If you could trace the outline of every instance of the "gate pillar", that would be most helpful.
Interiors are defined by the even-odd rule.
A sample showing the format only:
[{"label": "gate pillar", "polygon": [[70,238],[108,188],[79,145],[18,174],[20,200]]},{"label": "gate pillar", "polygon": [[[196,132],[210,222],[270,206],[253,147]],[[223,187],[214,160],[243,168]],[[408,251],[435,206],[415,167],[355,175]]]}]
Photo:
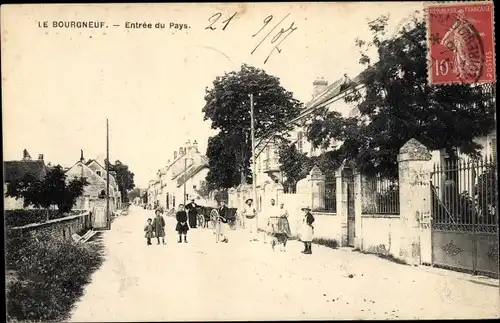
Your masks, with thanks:
[{"label": "gate pillar", "polygon": [[[400,200],[400,245],[399,258],[411,265],[419,265],[423,262],[427,262],[431,252],[430,235],[430,225],[425,225],[430,216],[430,165],[431,155],[425,146],[415,139],[410,139],[406,144],[402,146],[398,155],[399,180]],[[426,230],[428,231],[428,235],[423,234]]]}]

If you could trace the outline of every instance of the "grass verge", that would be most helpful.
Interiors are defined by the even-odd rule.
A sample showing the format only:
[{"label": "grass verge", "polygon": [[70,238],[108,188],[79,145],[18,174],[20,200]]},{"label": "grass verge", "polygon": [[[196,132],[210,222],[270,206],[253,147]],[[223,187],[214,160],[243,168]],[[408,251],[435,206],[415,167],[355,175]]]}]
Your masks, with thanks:
[{"label": "grass verge", "polygon": [[82,244],[76,244],[71,240],[63,240],[46,236],[40,236],[22,240],[7,237],[6,246],[6,265],[10,275],[6,285],[6,290],[8,322],[31,321],[41,321],[62,322],[68,320],[74,303],[83,295],[85,285],[90,282],[91,275],[102,263],[104,259],[102,243]]}]

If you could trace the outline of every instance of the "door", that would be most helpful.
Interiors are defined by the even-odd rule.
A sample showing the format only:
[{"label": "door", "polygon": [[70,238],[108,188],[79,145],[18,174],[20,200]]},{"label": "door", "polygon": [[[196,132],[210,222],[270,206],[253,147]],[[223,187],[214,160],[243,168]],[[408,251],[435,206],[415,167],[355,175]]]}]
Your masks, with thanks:
[{"label": "door", "polygon": [[103,229],[107,228],[107,224],[106,209],[102,207],[96,206],[94,210],[94,219],[93,228],[98,229]]},{"label": "door", "polygon": [[354,247],[355,241],[354,243],[355,233],[355,218],[354,187],[354,183],[351,177],[347,181],[347,197],[348,225],[347,223],[348,229],[348,246],[350,247]]}]

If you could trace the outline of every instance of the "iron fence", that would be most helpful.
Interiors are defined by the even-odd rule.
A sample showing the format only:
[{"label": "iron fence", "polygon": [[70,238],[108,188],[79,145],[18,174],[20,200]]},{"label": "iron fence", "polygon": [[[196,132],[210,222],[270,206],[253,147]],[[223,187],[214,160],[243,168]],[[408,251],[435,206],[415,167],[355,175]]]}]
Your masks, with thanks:
[{"label": "iron fence", "polygon": [[443,230],[468,231],[497,232],[498,218],[498,210],[497,189],[498,183],[496,162],[490,156],[475,160],[467,160],[449,161],[442,165],[435,165],[431,177],[432,211],[433,221],[435,228]]},{"label": "iron fence", "polygon": [[337,209],[336,200],[336,182],[334,181],[332,182],[325,182],[325,195],[324,197],[325,211],[329,212],[336,213]]},{"label": "iron fence", "polygon": [[400,204],[399,183],[398,179],[383,178],[379,176],[374,177],[367,177],[363,178],[361,191],[362,195],[362,214],[376,214],[399,215],[400,211]]}]

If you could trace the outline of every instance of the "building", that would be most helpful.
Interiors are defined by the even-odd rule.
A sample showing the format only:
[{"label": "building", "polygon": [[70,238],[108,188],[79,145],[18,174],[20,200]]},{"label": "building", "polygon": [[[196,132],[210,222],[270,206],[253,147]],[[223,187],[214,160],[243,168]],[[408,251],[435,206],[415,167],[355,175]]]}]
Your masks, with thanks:
[{"label": "building", "polygon": [[[299,151],[311,156],[317,156],[328,150],[333,150],[342,143],[333,141],[328,149],[314,149],[305,136],[305,128],[311,119],[312,112],[320,108],[325,108],[331,111],[335,111],[339,113],[344,117],[353,117],[361,115],[358,109],[355,105],[344,102],[344,97],[354,89],[359,91],[363,95],[363,86],[359,83],[364,74],[362,73],[351,80],[346,76],[329,85],[323,78],[318,79],[313,82],[312,98],[304,107],[299,117],[294,120],[296,127],[290,134],[289,138]],[[273,137],[258,140],[256,151],[257,156],[256,163],[257,185],[260,186],[270,182],[284,182],[285,178],[280,170],[278,151],[277,145]],[[481,152],[482,156],[490,156],[496,159],[496,130],[483,137],[478,137],[475,141],[480,144],[483,148]],[[432,162],[437,164],[442,163],[447,159],[448,155],[445,150],[432,152]],[[459,155],[462,160],[468,160],[467,156],[461,153]]]},{"label": "building", "polygon": [[[78,161],[66,171],[67,179],[68,180],[75,178],[85,178],[89,184],[84,187],[84,191],[75,204],[75,209],[93,209],[96,204],[102,205],[102,200],[105,200],[106,196],[107,181],[106,170],[97,160],[93,159],[86,161],[83,157],[83,153],[82,151],[80,160]],[[110,210],[114,211],[121,207],[121,194],[118,188],[114,175],[110,170],[109,200]]]},{"label": "building", "polygon": [[[32,176],[34,179],[39,180],[43,179],[47,172],[48,168],[45,164],[43,154],[39,154],[37,159],[33,161],[26,148],[23,152],[23,158],[20,160],[8,161],[4,161],[4,192],[6,192],[8,184],[14,181],[18,181],[28,175]],[[4,196],[4,210],[23,209],[23,200]]]},{"label": "building", "polygon": [[174,208],[188,200],[198,197],[197,191],[204,183],[208,170],[208,159],[200,153],[196,140],[192,144],[189,139],[183,147],[179,147],[179,150],[173,152],[173,160],[168,160],[166,166],[157,171],[156,178],[150,181],[148,187],[148,205],[153,208],[155,204],[167,209]]}]

